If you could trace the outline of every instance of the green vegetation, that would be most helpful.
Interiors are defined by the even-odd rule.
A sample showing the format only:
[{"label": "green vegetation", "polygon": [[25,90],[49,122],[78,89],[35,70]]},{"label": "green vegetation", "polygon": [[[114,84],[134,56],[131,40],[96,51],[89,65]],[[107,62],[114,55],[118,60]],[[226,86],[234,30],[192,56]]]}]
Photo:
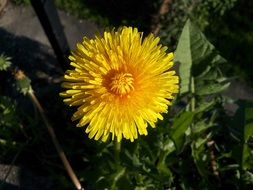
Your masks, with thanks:
[{"label": "green vegetation", "polygon": [[[251,63],[253,59],[253,54],[247,51],[253,48],[253,30],[250,18],[251,12],[253,5],[252,1],[242,0],[227,0],[223,1],[217,0],[201,0],[197,1],[193,0],[181,0],[179,1],[173,1],[169,6],[169,12],[165,15],[161,17],[160,21],[162,25],[159,35],[162,39],[163,43],[168,45],[173,50],[175,49],[179,35],[187,18],[191,18],[201,30],[205,32],[208,37],[221,53],[223,55],[229,60],[229,64],[224,65],[224,70],[226,73],[230,73],[251,84],[253,76],[251,71],[253,67]],[[56,0],[55,2],[58,7],[82,19],[88,19],[100,24],[103,27],[115,27],[124,25],[135,26],[147,33],[150,31],[153,20],[153,18],[157,13],[162,0],[134,1],[135,0],[125,1],[118,0],[114,1],[108,1],[90,0],[86,1],[78,0]]]},{"label": "green vegetation", "polygon": [[[123,141],[120,148],[112,142],[103,143],[88,139],[81,129],[75,128],[69,120],[70,112],[62,103],[57,90],[50,93],[49,99],[52,103],[44,102],[46,113],[51,121],[68,157],[73,164],[74,170],[86,189],[134,190],[181,189],[185,190],[222,189],[245,189],[249,190],[253,188],[253,103],[246,100],[234,100],[222,94],[230,85],[231,78],[237,77],[251,85],[253,77],[252,73],[253,25],[250,19],[253,2],[245,0],[227,0],[223,1],[215,0],[182,0],[172,2],[169,9],[169,13],[160,18],[161,29],[159,33],[164,44],[168,45],[171,50],[175,50],[175,60],[180,78],[180,93],[174,101],[171,109],[163,121],[159,121],[155,129],[150,128],[147,136],[138,138],[134,143]],[[61,164],[36,108],[30,109],[32,105],[31,101],[24,95],[31,90],[30,85],[34,83],[28,78],[17,83],[9,72],[14,70],[11,65],[11,59],[1,54],[0,59],[0,74],[5,73],[8,83],[4,86],[0,86],[0,160],[9,163],[14,163],[16,155],[20,155],[16,162],[23,164],[29,162],[31,170],[48,176],[57,183],[56,189],[69,189],[73,187]],[[144,30],[146,35],[149,31],[153,22],[152,15],[156,14],[162,1],[151,0],[147,1],[110,1],[55,0],[57,6],[80,18],[90,19],[98,23],[103,27],[110,27],[124,25],[132,25]],[[238,109],[233,113],[229,113],[224,105],[237,105]],[[12,89],[18,96],[9,96],[6,92],[5,88]],[[41,170],[37,171],[37,165],[41,166]],[[57,89],[60,87],[52,86]]]},{"label": "green vegetation", "polygon": [[[169,12],[161,17],[160,22],[162,25],[159,35],[162,39],[163,43],[169,45],[171,50],[175,50],[178,38],[185,22],[190,17],[206,35],[221,53],[225,57],[229,60],[229,64],[224,65],[224,69],[226,73],[231,73],[251,85],[253,77],[251,70],[253,69],[251,62],[253,58],[253,54],[247,51],[253,48],[253,30],[251,20],[251,10],[253,7],[253,2],[246,0],[227,0],[223,1],[217,0],[182,0],[178,1],[172,1],[169,5]],[[142,0],[138,1],[132,0],[128,1],[114,0],[105,1],[95,0],[54,0],[57,7],[81,19],[87,19],[97,23],[103,28],[120,26],[125,25],[134,26],[147,33],[150,31],[154,16],[158,13],[159,7],[163,1],[161,0]],[[29,0],[12,0],[17,4],[29,4]]]}]

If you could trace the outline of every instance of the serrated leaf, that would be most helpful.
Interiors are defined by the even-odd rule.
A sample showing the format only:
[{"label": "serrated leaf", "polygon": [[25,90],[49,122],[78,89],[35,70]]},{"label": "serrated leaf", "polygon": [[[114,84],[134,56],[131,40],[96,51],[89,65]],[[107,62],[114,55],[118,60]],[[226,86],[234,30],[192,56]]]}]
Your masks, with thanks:
[{"label": "serrated leaf", "polygon": [[253,184],[253,173],[252,173],[248,171],[246,171],[242,176],[242,180],[247,184]]},{"label": "serrated leaf", "polygon": [[185,142],[185,133],[188,128],[192,122],[193,120],[194,113],[192,112],[183,112],[180,116],[175,118],[172,128],[171,127],[170,137],[173,141],[177,150],[177,152],[180,152],[182,149]]},{"label": "serrated leaf", "polygon": [[190,85],[191,77],[193,77],[207,74],[210,69],[210,66],[214,66],[225,62],[225,59],[220,56],[216,51],[214,47],[206,38],[203,33],[188,20],[187,21],[182,31],[175,53],[175,62],[180,64],[179,67],[180,85],[180,95],[192,91]]},{"label": "serrated leaf", "polygon": [[[198,143],[197,146],[195,142],[193,142],[191,147],[192,151],[192,156],[195,162],[197,168],[201,176],[204,177],[208,176],[207,174],[205,156],[204,152],[205,152],[204,146],[200,146],[199,145]],[[203,143],[201,144],[203,145]]]},{"label": "serrated leaf", "polygon": [[31,82],[31,81],[27,76],[23,75],[21,78],[17,78],[16,76],[16,87],[19,92],[25,95],[29,92],[32,91]]},{"label": "serrated leaf", "polygon": [[205,102],[201,103],[199,107],[196,108],[194,112],[197,113],[199,113],[207,110],[211,108],[213,108],[211,107],[215,104],[215,100],[214,99],[209,102]]},{"label": "serrated leaf", "polygon": [[211,124],[207,124],[205,121],[201,121],[197,122],[194,126],[193,124],[192,130],[192,134],[198,136],[205,132],[206,130],[214,126],[212,125],[214,124],[209,123]]},{"label": "serrated leaf", "polygon": [[206,78],[210,73],[211,72],[212,72],[211,68],[212,70],[212,67],[208,65],[207,66],[203,72],[199,75],[194,78],[198,80],[199,79],[203,79],[205,77]]},{"label": "serrated leaf", "polygon": [[198,76],[197,75],[196,80],[216,80],[218,77],[218,73],[217,69],[213,68],[212,67],[212,70],[210,66],[207,66],[207,68],[210,68],[208,71],[206,70]]},{"label": "serrated leaf", "polygon": [[0,96],[0,126],[2,130],[3,128],[3,126],[16,126],[17,119],[16,112],[16,106],[14,102],[8,97],[4,96]]},{"label": "serrated leaf", "polygon": [[219,93],[225,90],[229,87],[230,83],[228,82],[223,84],[217,83],[212,83],[204,85],[200,85],[202,86],[196,88],[195,90],[196,95],[197,95],[201,96],[214,94]]},{"label": "serrated leaf", "polygon": [[175,147],[173,141],[171,139],[167,139],[164,143],[163,148],[163,150],[167,152],[167,154],[169,154],[175,150]]},{"label": "serrated leaf", "polygon": [[241,100],[237,102],[239,106],[240,106],[235,115],[230,125],[235,132],[236,130],[237,135],[241,142],[233,149],[233,155],[237,161],[240,165],[241,170],[246,170],[252,167],[253,167],[253,156],[250,147],[248,146],[248,142],[250,138],[253,134],[253,103],[243,100]]},{"label": "serrated leaf", "polygon": [[192,58],[190,48],[191,50],[190,43],[190,21],[188,20],[185,25],[182,31],[175,53],[175,62],[179,62],[180,64],[179,68],[180,82],[180,94],[182,94],[190,91],[190,80],[191,74]]},{"label": "serrated leaf", "polygon": [[191,145],[192,155],[193,158],[200,175],[204,178],[207,183],[208,181],[207,177],[209,174],[209,170],[207,170],[208,164],[207,159],[208,157],[207,152],[205,146],[205,145],[210,137],[211,135],[212,134],[208,134],[205,138],[198,138],[197,140],[193,141]]},{"label": "serrated leaf", "polygon": [[11,61],[10,63],[11,58],[6,56],[2,54],[0,56],[0,71],[6,71],[11,65]]},{"label": "serrated leaf", "polygon": [[162,176],[158,177],[167,182],[167,183],[171,183],[173,175],[171,171],[168,167],[166,161],[167,156],[175,150],[175,146],[173,141],[171,139],[167,139],[163,145],[163,147],[161,151],[160,152],[159,156],[159,160],[157,164],[157,169],[159,173]]},{"label": "serrated leaf", "polygon": [[126,168],[121,166],[118,166],[117,171],[109,176],[107,178],[109,182],[112,182],[110,189],[113,190],[119,189],[116,187],[116,184],[123,175],[125,174]]},{"label": "serrated leaf", "polygon": [[167,166],[165,163],[159,163],[157,166],[158,172],[159,170],[160,178],[162,178],[164,180],[171,182],[172,182],[172,179],[173,175],[171,171]]}]

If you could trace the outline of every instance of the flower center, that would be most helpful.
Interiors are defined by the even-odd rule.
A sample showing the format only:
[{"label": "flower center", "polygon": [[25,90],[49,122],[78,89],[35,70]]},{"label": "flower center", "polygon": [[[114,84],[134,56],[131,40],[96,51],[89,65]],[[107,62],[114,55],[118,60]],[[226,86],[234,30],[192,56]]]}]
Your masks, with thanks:
[{"label": "flower center", "polygon": [[116,94],[123,95],[127,94],[128,93],[132,90],[134,89],[133,82],[134,84],[134,79],[132,74],[128,73],[116,73],[111,79],[111,81],[109,85],[111,91]]}]

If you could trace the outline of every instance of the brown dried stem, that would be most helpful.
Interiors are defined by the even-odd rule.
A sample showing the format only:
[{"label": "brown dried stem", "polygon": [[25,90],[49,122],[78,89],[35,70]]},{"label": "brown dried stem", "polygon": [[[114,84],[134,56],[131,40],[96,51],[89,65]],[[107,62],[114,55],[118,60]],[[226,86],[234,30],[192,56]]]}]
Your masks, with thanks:
[{"label": "brown dried stem", "polygon": [[0,15],[1,13],[4,9],[7,4],[7,0],[0,0]]},{"label": "brown dried stem", "polygon": [[84,189],[78,179],[69,162],[60,144],[50,123],[47,118],[41,105],[36,97],[33,92],[29,92],[28,94],[32,101],[34,103],[38,110],[48,130],[50,136],[56,149],[58,154],[62,161],[64,166],[67,171],[68,174],[76,188],[76,189],[80,190],[84,190]]},{"label": "brown dried stem", "polygon": [[153,23],[151,27],[151,32],[156,35],[158,35],[159,31],[160,31],[162,26],[161,21],[162,17],[166,15],[169,11],[170,10],[170,6],[169,6],[172,2],[172,0],[163,0],[163,1],[157,14],[155,15],[154,15],[153,19]]},{"label": "brown dried stem", "polygon": [[[82,187],[80,182],[72,168],[61,146],[56,136],[53,128],[51,124],[47,118],[45,114],[44,110],[41,105],[34,93],[33,90],[29,90],[28,92],[28,96],[29,96],[31,100],[38,110],[41,116],[43,121],[46,126],[53,143],[62,162],[68,174],[71,179],[77,190],[84,190],[84,188]],[[21,80],[25,77],[26,77],[24,73],[20,70],[17,70],[14,74],[16,80]]]},{"label": "brown dried stem", "polygon": [[215,142],[211,140],[207,142],[207,146],[209,151],[210,156],[211,164],[212,171],[214,175],[218,180],[219,178],[219,173],[216,160],[213,148],[215,143]]}]

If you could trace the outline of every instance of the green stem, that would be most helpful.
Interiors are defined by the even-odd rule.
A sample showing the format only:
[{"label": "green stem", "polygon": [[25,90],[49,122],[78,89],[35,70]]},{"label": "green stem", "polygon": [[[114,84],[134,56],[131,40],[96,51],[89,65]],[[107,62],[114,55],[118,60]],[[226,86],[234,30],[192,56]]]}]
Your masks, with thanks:
[{"label": "green stem", "polygon": [[195,103],[196,105],[195,100],[195,86],[194,77],[191,77],[191,82],[190,86],[192,95],[191,100],[191,104],[190,109],[192,112],[195,111]]},{"label": "green stem", "polygon": [[169,153],[163,150],[161,150],[158,161],[157,165],[158,169],[162,163],[163,164],[164,163],[166,158],[168,154]]},{"label": "green stem", "polygon": [[115,159],[116,163],[120,164],[120,156],[121,146],[121,142],[119,142],[116,140],[115,139],[114,146],[114,151]]}]

